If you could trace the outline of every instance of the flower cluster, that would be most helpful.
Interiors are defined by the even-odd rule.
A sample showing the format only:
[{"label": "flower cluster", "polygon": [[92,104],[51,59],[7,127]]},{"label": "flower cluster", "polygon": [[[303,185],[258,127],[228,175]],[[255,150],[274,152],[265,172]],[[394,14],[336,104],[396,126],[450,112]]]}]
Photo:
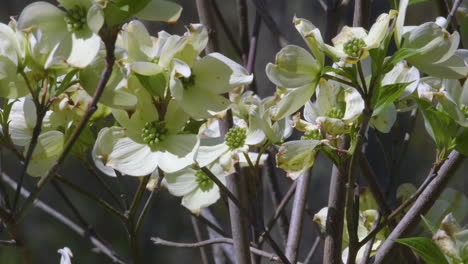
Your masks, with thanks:
[{"label": "flower cluster", "polygon": [[[0,26],[0,97],[6,99],[0,117],[2,134],[1,144],[16,151],[19,158],[27,160],[27,173],[33,176],[43,176],[68,147],[67,143],[78,126],[81,133],[71,152],[80,159],[86,159],[89,151],[96,167],[108,176],[125,175],[140,177],[165,173],[164,184],[172,195],[183,196],[182,204],[195,213],[217,201],[221,195],[213,177],[224,183],[226,175],[235,172],[237,165],[257,171],[266,158],[265,152],[270,148],[277,148],[276,164],[295,180],[314,164],[317,153],[322,152],[336,164],[341,164],[358,150],[369,128],[384,133],[391,131],[399,113],[420,108],[425,118],[428,132],[436,142],[441,160],[453,148],[466,154],[468,117],[467,51],[458,49],[460,38],[458,32],[448,33],[442,19],[415,27],[404,27],[404,21],[408,1],[400,1],[399,12],[392,10],[379,16],[369,31],[361,27],[344,27],[330,45],[324,42],[319,29],[306,19],[294,18],[293,23],[309,49],[293,45],[286,46],[277,53],[275,62],[266,65],[266,75],[277,87],[275,95],[263,98],[244,88],[253,82],[253,76],[240,64],[219,53],[202,54],[209,40],[207,28],[200,24],[190,24],[182,36],[162,31],[152,37],[141,21],[129,18],[175,22],[181,14],[181,6],[167,1],[126,1],[59,0],[59,7],[45,2],[36,2],[26,7],[18,18]],[[97,90],[103,78],[98,74],[107,68],[113,69],[103,89]],[[398,50],[389,57],[389,44],[393,34]],[[232,121],[232,127],[221,135],[222,119]],[[294,129],[304,135],[290,139]],[[86,116],[87,110],[98,108],[90,118]],[[116,61],[109,65],[109,51]],[[86,125],[82,128],[79,123],[86,117]],[[326,66],[326,56],[334,63]]]}]

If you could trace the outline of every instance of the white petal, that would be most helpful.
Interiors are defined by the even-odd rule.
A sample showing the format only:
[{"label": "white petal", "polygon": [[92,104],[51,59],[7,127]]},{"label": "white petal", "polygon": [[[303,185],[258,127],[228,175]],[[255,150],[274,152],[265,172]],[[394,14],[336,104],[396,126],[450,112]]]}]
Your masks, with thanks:
[{"label": "white petal", "polygon": [[193,73],[195,77],[195,85],[212,92],[220,94],[230,92],[233,88],[243,86],[251,83],[253,79],[253,75],[249,74],[245,68],[230,59],[219,53],[212,53],[199,60],[196,61],[193,66]]},{"label": "white petal", "polygon": [[288,89],[288,90],[284,96],[272,110],[272,120],[279,120],[284,118],[289,115],[293,114],[294,112],[299,110],[310,99],[313,94],[315,90],[318,79],[312,83],[305,85],[301,87],[292,89]]},{"label": "white petal", "polygon": [[185,168],[185,169],[172,173],[165,173],[165,179],[164,184],[168,189],[171,194],[177,196],[182,196],[187,194],[191,192],[198,187],[195,175],[196,171],[190,168]]},{"label": "white petal", "polygon": [[164,69],[160,66],[154,63],[150,62],[135,62],[130,64],[130,69],[134,72],[142,75],[149,76],[158,74],[164,71]]},{"label": "white petal", "polygon": [[224,143],[224,138],[218,138],[214,139],[202,139],[201,144],[197,151],[195,158],[196,161],[200,167],[204,167],[213,162],[225,153],[229,151],[229,147]]},{"label": "white petal", "polygon": [[[44,176],[47,172],[51,165],[57,160],[59,156],[62,152],[64,144],[64,136],[62,132],[56,131],[49,131],[42,134],[38,137],[38,142],[33,152],[27,171],[28,174],[32,176]],[[26,152],[29,146],[25,147],[25,152]]]},{"label": "white petal", "polygon": [[220,198],[220,194],[219,189],[215,184],[211,189],[207,191],[202,191],[199,187],[192,192],[184,196],[182,200],[182,205],[191,211],[192,213],[199,214],[200,210],[209,206],[215,203]]},{"label": "white petal", "polygon": [[179,18],[181,14],[182,10],[181,6],[175,3],[170,1],[152,0],[141,10],[135,16],[142,20],[159,21],[163,21],[171,23],[175,23]]},{"label": "white petal", "polygon": [[317,151],[314,149],[322,142],[317,140],[298,140],[294,141],[290,141],[283,144],[280,148],[277,155],[277,161],[278,167],[282,168],[288,173],[288,177],[292,178],[293,180],[297,178],[301,175],[314,164],[316,153]]},{"label": "white petal", "polygon": [[383,133],[389,133],[395,122],[397,118],[397,112],[394,104],[392,103],[387,106],[381,111],[379,115],[375,116],[372,117],[370,122],[372,126],[373,126],[378,130]]},{"label": "white petal", "polygon": [[72,34],[72,49],[67,59],[67,63],[73,67],[80,68],[84,68],[90,64],[96,56],[100,48],[101,40],[99,36],[93,33],[89,38],[82,38],[76,35],[77,34]]},{"label": "white petal", "polygon": [[[101,140],[101,144],[106,144],[107,146],[101,146],[102,152],[100,158],[104,165],[108,166],[125,174],[133,176],[145,176],[152,173],[157,168],[158,152],[152,152],[148,146],[144,144],[139,144],[130,139],[122,132],[121,128],[113,127],[103,132]],[[110,142],[110,145],[105,143]]]}]

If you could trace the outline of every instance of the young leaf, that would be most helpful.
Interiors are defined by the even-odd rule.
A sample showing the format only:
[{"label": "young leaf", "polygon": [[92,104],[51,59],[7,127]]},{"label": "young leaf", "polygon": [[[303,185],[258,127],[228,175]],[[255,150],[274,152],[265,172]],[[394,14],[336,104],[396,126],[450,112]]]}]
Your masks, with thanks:
[{"label": "young leaf", "polygon": [[378,89],[378,94],[373,101],[374,105],[374,115],[378,115],[384,108],[398,99],[405,89],[411,82],[407,82],[409,83],[399,83],[391,84],[383,86]]},{"label": "young leaf", "polygon": [[420,109],[423,114],[425,121],[425,126],[427,131],[435,141],[439,151],[444,150],[446,154],[453,146],[454,140],[458,131],[458,125],[454,122],[452,118],[443,112],[439,111],[429,102],[423,99],[415,98],[416,101]]},{"label": "young leaf", "polygon": [[386,73],[392,70],[393,67],[399,62],[405,59],[414,55],[418,54],[419,51],[417,49],[407,48],[401,48],[396,52],[385,62],[384,69],[384,73]]},{"label": "young leaf", "polygon": [[434,234],[438,229],[437,225],[436,225],[430,221],[430,220],[425,217],[426,216],[421,215],[421,217],[423,221],[424,226],[428,229],[427,230],[431,232],[431,234]]},{"label": "young leaf", "polygon": [[397,239],[396,242],[409,247],[419,256],[425,261],[429,264],[448,264],[446,259],[440,250],[437,246],[431,239],[423,237],[412,237],[414,238],[409,238]]},{"label": "young leaf", "polygon": [[465,155],[468,155],[468,127],[465,127],[462,131],[456,138],[455,145],[456,143],[455,149],[459,152]]}]

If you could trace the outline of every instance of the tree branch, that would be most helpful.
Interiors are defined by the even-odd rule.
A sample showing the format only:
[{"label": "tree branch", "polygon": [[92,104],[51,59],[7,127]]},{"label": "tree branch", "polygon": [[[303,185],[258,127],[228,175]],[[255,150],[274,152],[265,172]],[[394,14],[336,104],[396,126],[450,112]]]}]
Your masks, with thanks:
[{"label": "tree branch", "polygon": [[406,235],[410,231],[420,222],[420,216],[425,214],[429,210],[445,188],[447,186],[448,182],[466,157],[453,150],[437,171],[430,172],[435,175],[434,180],[431,181],[415,202],[411,209],[408,211],[388,237],[375,256],[374,263],[378,264],[385,263],[395,246],[395,240]]},{"label": "tree branch", "polygon": [[[219,243],[232,244],[234,243],[233,239],[227,238],[219,238],[211,239],[195,243],[179,243],[165,240],[156,237],[151,239],[155,245],[159,245],[166,246],[182,248],[197,248]],[[249,247],[249,251],[254,254],[264,257],[272,261],[281,262],[280,258],[278,256],[256,248],[254,247]]]},{"label": "tree branch", "polygon": [[55,175],[59,168],[66,158],[83,130],[90,119],[97,109],[97,104],[101,97],[105,87],[112,74],[114,62],[115,62],[115,56],[114,52],[116,39],[120,28],[107,28],[105,25],[101,30],[100,36],[104,43],[106,49],[105,68],[102,73],[96,90],[91,102],[80,121],[66,142],[63,150],[56,162],[51,166],[46,174],[37,184],[30,194],[19,212],[15,221],[20,221],[28,209],[33,203],[45,186]]},{"label": "tree branch", "polygon": [[[114,263],[125,264],[126,262],[111,249],[101,242],[98,238],[91,234],[91,235],[85,230],[68,218],[46,204],[40,200],[36,200],[34,203],[34,206],[40,209],[60,222],[75,232],[82,237],[85,238],[89,237],[89,241],[98,249],[98,252],[100,252],[111,259]],[[17,187],[17,183],[6,174],[2,172],[1,176],[3,181],[5,181],[8,185],[14,189]],[[31,194],[25,188],[21,188],[21,194],[23,197],[27,197]]]},{"label": "tree branch", "polygon": [[301,177],[296,180],[297,184],[291,217],[285,254],[291,263],[297,263],[297,255],[299,247],[302,231],[302,226],[304,211],[307,199],[308,189],[311,176],[311,170],[307,170]]}]

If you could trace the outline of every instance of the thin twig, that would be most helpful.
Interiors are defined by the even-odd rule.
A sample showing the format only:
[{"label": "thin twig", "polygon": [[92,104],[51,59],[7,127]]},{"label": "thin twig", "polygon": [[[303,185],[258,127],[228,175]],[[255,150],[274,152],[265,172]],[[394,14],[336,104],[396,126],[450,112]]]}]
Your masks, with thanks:
[{"label": "thin twig", "polygon": [[150,179],[151,175],[151,174],[139,179],[140,180],[138,188],[135,194],[130,207],[129,212],[129,217],[133,217],[135,214],[141,202],[142,197],[146,189],[146,187]]},{"label": "thin twig", "polygon": [[[34,127],[31,139],[25,157],[19,179],[17,189],[16,189],[12,207],[13,214],[16,210],[21,189],[23,184],[24,178],[27,172],[28,167],[35,149],[38,143],[38,140],[42,130],[42,125],[44,117],[48,108],[45,103],[35,102],[36,114],[36,123]],[[46,78],[43,82],[42,90],[48,90],[48,82]]]},{"label": "thin twig", "polygon": [[0,240],[0,247],[16,247],[17,245],[16,241],[14,240]]},{"label": "thin twig", "polygon": [[58,183],[55,178],[52,182],[52,184],[56,190],[73,213],[78,220],[78,221],[84,229],[86,229],[87,233],[88,233],[93,236],[100,240],[101,242],[108,245],[96,231],[93,226],[89,223],[85,219],[78,209],[66,194],[64,190],[60,187],[59,183]]},{"label": "thin twig", "polygon": [[[267,225],[266,232],[271,232],[271,231],[278,220],[281,219],[281,216],[284,216],[284,210],[286,206],[292,197],[296,190],[297,185],[297,181],[294,181],[285,195],[277,207],[273,216]],[[259,245],[262,245],[263,240],[263,236],[259,241]],[[287,238],[287,235],[285,235],[285,238]]]},{"label": "thin twig", "polygon": [[110,195],[114,201],[114,202],[120,206],[121,206],[122,211],[126,209],[122,206],[121,201],[118,197],[114,192],[107,182],[102,178],[100,174],[88,160],[84,159],[82,159],[82,161],[90,174],[94,176],[97,180],[104,188]]},{"label": "thin twig", "polygon": [[452,24],[452,28],[455,30],[457,30],[459,26],[455,18],[455,14],[458,8],[462,2],[462,0],[454,0],[453,3],[451,10],[446,19],[446,26]]},{"label": "thin twig", "polygon": [[[192,225],[194,230],[197,241],[200,242],[204,241],[206,236],[207,236],[207,230],[206,226],[203,226],[200,222],[195,216],[191,216]],[[209,256],[212,256],[211,252],[209,252],[209,248],[203,247],[199,247],[201,258],[203,264],[208,264],[212,263],[212,258]]]},{"label": "thin twig", "polygon": [[[165,240],[155,237],[157,238],[151,238],[151,239],[155,245],[159,245],[166,246],[182,248],[197,248],[219,243],[232,244],[234,243],[233,239],[227,238],[219,238],[211,239],[195,243],[179,243]],[[251,253],[264,257],[272,261],[278,262],[282,262],[281,261],[278,256],[259,249],[258,248],[250,247],[249,249]]]},{"label": "thin twig", "polygon": [[[360,263],[361,264],[367,264],[372,250],[375,238],[377,233],[367,242],[367,243],[362,259]],[[375,219],[372,225],[371,230],[375,230],[377,227],[380,221],[381,215],[378,211]]]},{"label": "thin twig", "polygon": [[269,186],[270,199],[274,208],[279,208],[282,204],[281,210],[276,210],[273,220],[275,221],[270,221],[267,226],[267,231],[270,232],[277,220],[279,222],[279,226],[278,231],[283,242],[285,246],[287,239],[287,234],[289,227],[289,220],[284,209],[287,204],[289,200],[294,194],[297,183],[293,181],[292,185],[285,196],[282,197],[280,185],[278,181],[278,176],[276,168],[276,162],[274,158],[276,153],[275,149],[271,149],[267,158],[267,175],[266,179]]},{"label": "thin twig", "polygon": [[297,184],[291,216],[289,232],[288,233],[288,237],[285,254],[291,263],[296,263],[299,246],[302,232],[302,226],[304,211],[307,199],[308,189],[311,176],[310,170],[308,170],[301,176],[296,180]]},{"label": "thin twig", "polygon": [[99,101],[106,85],[111,76],[115,60],[115,56],[114,52],[116,39],[120,28],[107,28],[106,26],[101,29],[100,36],[104,43],[106,49],[105,68],[102,73],[97,88],[90,104],[88,104],[87,109],[79,122],[65,144],[64,148],[58,159],[48,170],[46,174],[37,184],[35,188],[31,192],[29,197],[28,197],[18,213],[16,221],[20,221],[28,209],[33,203],[45,186],[55,175],[59,168],[63,163],[83,130],[92,116],[97,110],[97,104]]},{"label": "thin twig", "polygon": [[161,183],[164,177],[164,175],[163,171],[158,168],[158,172],[155,186],[154,187],[146,201],[140,214],[137,220],[135,227],[135,232],[137,232],[138,233],[148,212],[151,207],[151,205],[154,200],[154,198],[161,188]]},{"label": "thin twig", "polygon": [[265,24],[276,38],[278,40],[278,44],[282,47],[288,45],[288,41],[285,39],[280,31],[278,26],[269,12],[265,3],[264,0],[252,0],[252,2],[255,6],[256,10],[260,15]]},{"label": "thin twig", "polygon": [[320,236],[317,236],[313,244],[304,261],[303,260],[303,264],[307,264],[310,263],[310,262],[317,251],[319,245],[321,241],[322,240]]},{"label": "thin twig", "polygon": [[[49,206],[40,200],[36,200],[33,205],[59,221],[82,237],[88,237],[89,233],[71,220],[59,212]],[[104,244],[95,236],[91,235],[90,241],[98,250],[98,251],[110,258],[114,263],[124,264],[127,263],[110,248]],[[5,181],[8,185],[14,189],[17,187],[17,183],[5,173],[2,173],[2,180]],[[31,193],[24,188],[21,188],[21,195],[24,197],[28,197]]]},{"label": "thin twig", "polygon": [[420,220],[420,216],[425,214],[429,210],[445,188],[451,178],[462,163],[462,162],[466,157],[456,151],[452,151],[448,157],[439,168],[432,172],[437,176],[430,183],[424,191],[415,202],[411,209],[408,211],[384,242],[383,244],[377,252],[375,256],[374,263],[378,264],[385,263],[386,260],[395,246],[395,240],[405,235],[409,232],[417,225]]},{"label": "thin twig", "polygon": [[67,186],[75,191],[80,194],[95,202],[103,208],[114,215],[123,220],[127,219],[126,218],[121,212],[116,209],[111,205],[101,198],[98,197],[94,195],[94,194],[83,189],[79,186],[75,184],[63,177],[59,175],[56,175],[56,179]]}]

